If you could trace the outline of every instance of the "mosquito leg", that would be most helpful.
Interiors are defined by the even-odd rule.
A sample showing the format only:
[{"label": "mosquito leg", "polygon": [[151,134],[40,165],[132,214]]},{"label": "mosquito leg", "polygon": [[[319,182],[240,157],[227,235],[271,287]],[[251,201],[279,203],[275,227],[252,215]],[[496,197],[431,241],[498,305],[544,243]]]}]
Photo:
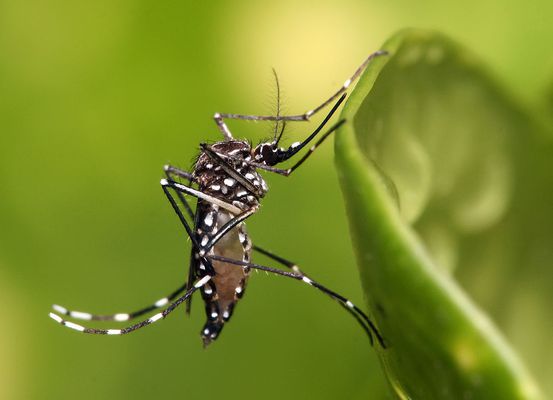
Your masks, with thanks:
[{"label": "mosquito leg", "polygon": [[[150,312],[167,304],[185,290],[191,289],[192,285],[188,283],[177,289],[168,296],[160,299],[152,305],[139,310],[128,313],[119,313],[107,315],[97,315],[86,312],[69,310],[64,307],[57,305],[53,305],[54,310],[61,314],[77,319],[86,320],[116,321],[121,322],[133,319]],[[189,236],[197,249],[197,243],[190,226],[182,214],[170,192],[163,186],[164,191],[173,207],[186,229]],[[189,174],[167,165],[164,169],[168,175],[173,173],[188,178]],[[210,262],[206,261],[208,272],[213,273],[213,269]],[[189,206],[188,206],[189,214],[192,214]],[[188,205],[184,198],[183,204]]]},{"label": "mosquito leg", "polygon": [[330,104],[343,93],[347,90],[352,83],[357,80],[362,73],[373,59],[380,56],[388,55],[388,51],[376,51],[368,56],[363,62],[357,69],[351,77],[345,81],[341,88],[321,104],[312,110],[308,111],[304,114],[308,118],[315,114]]},{"label": "mosquito leg", "polygon": [[[131,313],[119,313],[111,315],[95,315],[85,312],[67,310],[65,307],[54,305],[54,309],[63,315],[67,315],[73,318],[87,320],[105,320],[124,321],[132,319],[156,309],[166,304],[183,291],[191,288],[191,278],[189,275],[189,283],[178,289],[169,296],[159,300],[153,305]],[[193,246],[197,249],[200,247],[190,225],[184,217],[175,200],[169,191],[167,186],[163,186],[163,189],[166,195],[186,230],[188,235],[193,243]],[[210,262],[204,258],[208,273],[214,274],[213,268]]]},{"label": "mosquito leg", "polygon": [[180,294],[187,289],[187,285],[184,284],[169,295],[160,299],[152,304],[139,310],[127,313],[119,313],[107,315],[98,315],[85,312],[69,310],[64,307],[57,305],[53,305],[53,309],[62,315],[70,317],[75,319],[86,320],[111,321],[117,321],[119,322],[131,320],[145,314],[155,310],[168,304]]},{"label": "mosquito leg", "polygon": [[[231,166],[226,160],[233,158],[218,153],[205,143],[200,145],[205,154],[220,165],[226,172],[236,180],[250,192],[258,197],[263,193]],[[344,93],[316,129],[302,142],[295,143],[289,149],[278,149],[279,159],[279,163],[283,162],[291,158],[297,153],[319,134],[319,133],[332,117],[338,108],[345,99],[346,94]],[[346,120],[341,120],[329,129],[310,149],[295,165],[288,169],[282,169],[253,161],[240,159],[240,161],[255,167],[286,176],[288,176],[305,161],[326,138],[343,124]],[[275,147],[280,137],[274,141]]]},{"label": "mosquito leg", "polygon": [[[202,257],[226,234],[235,227],[256,212],[259,208],[255,207],[248,210],[244,211],[237,207],[212,196],[208,195],[184,185],[175,182],[162,179],[161,184],[170,201],[186,229],[193,241],[196,248],[200,249],[199,256]],[[192,195],[208,202],[219,206],[226,209],[236,216],[230,220],[218,230],[217,234],[210,238],[206,236],[205,243],[197,244],[196,235],[193,235],[192,230],[190,226],[178,208],[168,189],[169,187],[182,192]]]},{"label": "mosquito leg", "polygon": [[368,326],[367,332],[372,344],[372,332],[375,335],[381,347],[386,349],[386,345],[382,337],[374,324],[364,312],[353,303],[346,298],[302,274],[284,271],[278,269],[260,265],[228,258],[215,255],[210,255],[206,257],[213,260],[222,261],[227,263],[249,268],[261,270],[275,274],[288,277],[302,281],[326,294],[357,314],[356,318],[359,322],[362,319]]},{"label": "mosquito leg", "polygon": [[193,174],[173,166],[169,165],[165,165],[164,167],[164,171],[168,177],[168,178],[172,178],[174,176],[178,176],[186,179],[190,181],[194,181],[195,180]]},{"label": "mosquito leg", "polygon": [[[192,243],[194,249],[201,249],[199,242],[198,244],[197,235],[193,232],[192,228],[182,213],[175,200],[171,194],[169,188],[172,188],[176,190],[189,189],[194,192],[198,192],[193,189],[187,187],[187,186],[175,183],[175,182],[165,180],[167,179],[162,179],[161,182],[162,188],[173,208],[178,217],[185,229]],[[207,273],[214,275],[215,273],[210,261],[204,258],[205,264]],[[200,192],[203,196],[211,197]],[[189,270],[189,284],[191,274]],[[187,310],[190,308],[187,306]],[[189,285],[187,288],[190,289]]]},{"label": "mosquito leg", "polygon": [[[193,242],[194,248],[198,249],[197,255],[205,260],[205,256],[222,237],[235,227],[255,213],[259,209],[256,207],[244,211],[215,197],[210,196],[184,185],[162,179],[161,182],[162,187],[179,218],[185,227],[189,236]],[[198,238],[192,231],[192,229],[182,214],[174,199],[167,188],[171,188],[197,197],[226,209],[236,216],[223,225],[213,237],[205,236],[202,239],[198,244]],[[207,272],[214,274],[212,269]]]},{"label": "mosquito leg", "polygon": [[267,250],[260,248],[259,246],[253,245],[252,248],[253,250],[258,252],[264,255],[286,267],[290,269],[296,273],[299,274],[305,275],[299,268],[296,264],[277,255]]},{"label": "mosquito leg", "polygon": [[[279,159],[278,163],[284,162],[292,157],[308,144],[311,140],[315,138],[331,118],[347,95],[344,93],[316,129],[302,142],[293,143],[288,149],[277,149]],[[277,168],[275,167],[249,160],[244,160],[244,162],[256,168],[279,174],[284,176],[288,176],[304,162],[327,137],[341,126],[346,120],[341,120],[332,126],[309,150],[299,161],[290,168],[286,169]],[[221,155],[217,154],[218,158],[222,158]]]},{"label": "mosquito leg", "polygon": [[[199,249],[198,254],[199,257],[204,257],[219,240],[232,229],[255,213],[259,207],[252,207],[251,209],[244,211],[215,197],[207,195],[181,184],[163,179],[162,178],[161,183],[163,189],[181,221],[185,227],[189,236],[193,242],[194,248]],[[168,189],[169,187],[193,195],[213,204],[229,209],[236,216],[223,225],[213,237],[204,236],[199,244],[198,241],[190,226],[182,214],[175,201]]]},{"label": "mosquito leg", "polygon": [[[190,173],[173,166],[169,165],[165,165],[164,170],[166,177],[170,180],[175,181],[174,177],[179,177],[187,179],[190,183],[194,181],[194,176]],[[183,193],[179,191],[175,191],[181,203],[185,209],[190,218],[193,220],[195,219],[194,213]],[[189,264],[188,277],[186,288],[188,290],[193,286],[193,282],[195,278],[195,273],[194,269],[190,267],[192,264],[192,259]],[[190,315],[192,296],[187,300],[186,307],[186,313]]]},{"label": "mosquito leg", "polygon": [[215,113],[213,117],[220,131],[224,137],[226,141],[234,140],[232,134],[227,126],[224,121],[225,116],[224,118],[220,113]]},{"label": "mosquito leg", "polygon": [[[196,277],[196,273],[195,268],[192,267],[192,261],[193,263],[192,257],[195,257],[191,253],[190,257],[190,261],[188,267],[188,277],[187,282],[185,285],[186,290],[188,290],[193,287],[193,283]],[[191,311],[192,304],[192,297],[191,297],[187,299],[185,309],[187,315],[190,315]],[[206,264],[208,264],[209,271],[214,271],[214,269],[210,262],[206,262]]]},{"label": "mosquito leg", "polygon": [[[309,278],[296,264],[273,253],[254,245],[252,249],[264,255],[286,267],[298,274]],[[337,302],[356,319],[362,327],[367,333],[372,345],[373,340],[370,328],[357,313],[341,301]],[[334,299],[331,295],[330,297]]]},{"label": "mosquito leg", "polygon": [[191,296],[197,290],[206,284],[211,279],[211,275],[206,275],[195,283],[193,287],[188,290],[185,294],[172,303],[160,313],[156,314],[151,317],[136,324],[120,329],[101,329],[85,327],[63,319],[58,315],[54,313],[49,314],[50,317],[60,324],[67,327],[84,333],[90,334],[119,335],[127,334],[151,324],[161,319],[163,319]]},{"label": "mosquito leg", "polygon": [[[193,231],[190,225],[182,213],[171,193],[168,188],[172,187],[166,179],[162,179],[161,182],[162,188],[165,194],[182,224],[185,228],[195,248],[199,248],[196,238],[196,236]],[[184,186],[183,184],[179,186]]]},{"label": "mosquito leg", "polygon": [[[195,179],[192,174],[170,165],[164,165],[164,171],[168,179],[174,181],[174,176],[181,177],[187,179],[191,182]],[[184,196],[181,192],[176,192],[187,213],[191,218],[194,218],[194,214],[188,202]]]},{"label": "mosquito leg", "polygon": [[258,209],[257,207],[253,207],[248,210],[243,212],[237,216],[233,218],[221,227],[216,234],[209,239],[205,246],[200,249],[199,254],[200,256],[204,256],[221,238],[238,225],[255,213]]},{"label": "mosquito leg", "polygon": [[167,194],[167,188],[171,188],[179,192],[181,192],[209,202],[227,210],[234,214],[239,214],[243,211],[241,209],[233,205],[226,202],[185,185],[173,181],[171,180],[163,179],[159,182]]},{"label": "mosquito leg", "polygon": [[[130,313],[119,313],[108,315],[96,315],[86,312],[68,310],[64,307],[57,305],[53,306],[54,310],[62,314],[76,319],[87,320],[118,321],[127,321],[152,311],[167,304],[185,290],[191,289],[190,278],[189,276],[189,282],[176,290],[168,296],[160,299],[152,305]],[[170,192],[164,186],[163,188],[165,193],[184,226],[188,234],[194,245],[198,248],[198,244],[190,226],[182,214]],[[172,173],[188,178],[187,173],[168,166],[164,169],[168,175]],[[213,273],[213,269],[210,263],[206,262],[211,270],[209,272]],[[193,217],[190,207],[186,208]],[[185,199],[183,199],[183,204],[188,205]],[[176,192],[180,195],[183,193]]]},{"label": "mosquito leg", "polygon": [[307,121],[315,114],[327,106],[347,90],[347,89],[361,74],[370,62],[370,61],[379,56],[385,55],[388,53],[384,51],[378,51],[369,55],[349,79],[348,78],[339,89],[320,105],[302,114],[296,115],[284,115],[280,116],[268,115],[264,116],[221,113],[216,113],[214,118],[221,131],[227,140],[232,139],[230,132],[224,123],[224,119],[234,119],[254,121]]}]

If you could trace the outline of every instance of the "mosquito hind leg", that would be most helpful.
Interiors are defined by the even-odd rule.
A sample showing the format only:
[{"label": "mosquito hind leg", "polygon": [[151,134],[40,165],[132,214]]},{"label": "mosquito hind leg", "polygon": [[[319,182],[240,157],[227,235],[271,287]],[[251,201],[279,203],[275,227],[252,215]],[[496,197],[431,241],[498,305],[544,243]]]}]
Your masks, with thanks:
[{"label": "mosquito hind leg", "polygon": [[188,290],[184,295],[180,297],[161,312],[158,313],[147,319],[130,326],[120,329],[101,329],[86,327],[63,319],[58,315],[54,313],[50,313],[49,316],[54,320],[65,327],[89,334],[114,335],[120,335],[127,334],[142,328],[164,318],[190,297],[196,291],[207,283],[212,278],[210,275],[206,275],[195,283],[193,287]]},{"label": "mosquito hind leg", "polygon": [[180,294],[187,289],[187,285],[184,284],[167,296],[160,299],[148,306],[132,312],[111,314],[107,315],[91,314],[91,313],[72,310],[69,310],[62,306],[58,305],[52,305],[53,309],[62,315],[81,320],[108,321],[115,321],[119,322],[128,321],[167,305]]}]

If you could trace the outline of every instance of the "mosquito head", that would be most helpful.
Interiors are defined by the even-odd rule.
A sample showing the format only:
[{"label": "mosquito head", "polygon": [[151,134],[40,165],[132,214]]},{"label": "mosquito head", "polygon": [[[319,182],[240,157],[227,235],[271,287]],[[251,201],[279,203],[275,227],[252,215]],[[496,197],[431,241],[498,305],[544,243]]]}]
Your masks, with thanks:
[{"label": "mosquito head", "polygon": [[254,161],[270,166],[273,166],[285,160],[287,151],[277,146],[282,137],[286,126],[286,122],[282,120],[280,132],[277,134],[278,121],[275,127],[275,132],[274,139],[270,142],[263,142],[256,146],[253,150],[253,155]]},{"label": "mosquito head", "polygon": [[256,146],[253,150],[253,157],[255,162],[264,164],[269,166],[273,166],[283,161],[283,157],[285,150],[278,147],[277,141],[275,140],[271,142],[263,142]]}]

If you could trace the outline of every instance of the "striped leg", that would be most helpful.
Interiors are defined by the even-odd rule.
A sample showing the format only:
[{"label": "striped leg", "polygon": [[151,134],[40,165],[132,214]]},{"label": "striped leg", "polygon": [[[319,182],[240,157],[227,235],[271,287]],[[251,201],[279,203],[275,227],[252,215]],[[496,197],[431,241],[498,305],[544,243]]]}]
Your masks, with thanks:
[{"label": "striped leg", "polygon": [[[314,139],[324,127],[332,117],[346,97],[346,93],[343,93],[339,99],[316,129],[302,142],[293,143],[288,149],[276,148],[278,141],[282,135],[282,133],[273,143],[279,159],[278,164],[286,161],[294,156]],[[295,163],[292,167],[285,169],[280,168],[250,160],[239,160],[257,168],[285,176],[289,176],[295,170],[304,163],[320,144],[341,126],[346,120],[340,120],[335,124],[313,145],[304,156]],[[225,158],[232,158],[218,153],[213,150],[206,144],[202,144],[201,147],[207,155],[220,164],[227,173],[237,180],[249,191],[253,194],[260,195],[259,190],[256,188],[228,164]]]},{"label": "striped leg", "polygon": [[[186,229],[193,243],[195,248],[199,249],[198,256],[206,258],[205,255],[218,241],[232,229],[255,213],[258,209],[257,206],[245,211],[233,205],[225,202],[217,198],[203,193],[184,185],[175,182],[162,179],[161,184],[166,194]],[[236,216],[223,225],[219,230],[205,245],[201,246],[197,243],[196,236],[192,233],[192,229],[185,219],[173,198],[168,191],[169,187],[181,192],[192,195],[206,201],[226,209]]]},{"label": "striped leg", "polygon": [[[215,273],[210,261],[205,256],[218,241],[231,230],[256,212],[257,208],[253,208],[247,211],[243,211],[233,205],[214,197],[195,190],[187,186],[170,180],[162,179],[161,182],[162,187],[173,208],[187,232],[193,244],[193,248],[198,250],[194,252],[194,256],[202,257],[208,274],[214,275]],[[213,237],[209,238],[209,242],[200,247],[199,240],[193,232],[192,228],[185,218],[169,190],[171,188],[179,194],[188,194],[217,205],[230,211],[237,216],[233,218],[220,228],[218,232]],[[194,278],[194,272],[192,268],[189,268],[189,276],[187,289],[191,287],[191,283]],[[190,314],[191,304],[191,297],[187,303],[186,310]]]},{"label": "striped leg", "polygon": [[174,176],[178,176],[186,179],[190,181],[194,181],[194,178],[192,173],[188,172],[176,167],[174,167],[170,165],[165,165],[164,167],[164,171],[168,177],[168,178],[172,178]]},{"label": "striped leg", "polygon": [[[238,214],[242,212],[241,209],[231,204],[217,198],[209,195],[185,185],[176,182],[171,180],[163,179],[160,182],[163,189],[167,194],[167,188],[171,188],[179,192],[190,195],[217,205],[222,208],[234,214]],[[170,200],[173,205],[173,200],[172,202],[170,198]]]},{"label": "striped leg", "polygon": [[58,305],[53,305],[53,309],[60,314],[66,316],[76,319],[85,320],[110,321],[117,321],[119,322],[131,320],[162,307],[168,304],[184,291],[188,288],[186,284],[177,289],[169,295],[160,299],[152,304],[139,310],[127,313],[120,313],[105,315],[98,315],[85,312],[69,310],[62,306]]},{"label": "striped leg", "polygon": [[[209,268],[208,273],[214,274],[209,262],[204,256],[227,232],[253,214],[258,208],[244,211],[233,205],[223,201],[217,198],[196,190],[188,186],[172,181],[163,178],[160,183],[165,193],[173,208],[187,232],[192,242],[195,249],[199,249],[198,255],[206,260]],[[237,216],[226,223],[210,241],[208,244],[201,246],[198,242],[197,238],[190,225],[185,218],[172,195],[169,189],[196,197],[216,205],[227,210]]]},{"label": "striped leg", "polygon": [[279,262],[279,263],[295,272],[295,273],[300,274],[305,276],[306,274],[303,273],[296,264],[277,255],[267,250],[260,248],[259,246],[253,245],[252,248],[253,250],[258,252],[266,256],[275,261]]},{"label": "striped leg", "polygon": [[191,296],[197,290],[206,284],[211,278],[211,276],[206,275],[195,283],[193,287],[189,289],[186,293],[171,304],[161,312],[156,314],[151,317],[136,324],[120,329],[101,329],[85,327],[63,319],[58,315],[54,313],[49,314],[50,317],[60,324],[67,327],[84,333],[91,334],[114,335],[123,335],[137,330],[153,323],[161,319],[163,319]]},{"label": "striped leg", "polygon": [[[167,179],[175,181],[174,177],[181,177],[186,179],[191,182],[195,180],[192,174],[170,165],[165,165],[164,169]],[[189,204],[184,196],[181,192],[176,192],[179,199],[185,208],[188,215],[192,218],[194,218],[194,214]]]},{"label": "striped leg", "polygon": [[222,239],[226,234],[248,218],[255,213],[258,209],[258,207],[253,207],[236,216],[223,225],[216,234],[211,237],[206,245],[202,247],[198,253],[201,257],[208,253],[218,241]]},{"label": "striped leg", "polygon": [[224,119],[234,119],[254,121],[307,121],[315,114],[333,102],[337,98],[346,91],[351,84],[360,76],[372,59],[376,58],[376,57],[388,54],[386,51],[378,51],[369,55],[357,69],[351,77],[345,81],[343,85],[339,89],[320,105],[302,114],[296,115],[276,115],[271,116],[247,115],[238,114],[218,113],[214,114],[214,119],[217,125],[227,140],[232,139],[232,136],[228,128],[224,122]]},{"label": "striped leg", "polygon": [[[185,290],[193,288],[191,279],[188,283],[180,287],[168,296],[160,299],[152,305],[136,311],[128,313],[120,313],[105,315],[96,315],[91,313],[71,310],[59,305],[53,305],[53,309],[62,315],[68,316],[75,319],[86,320],[115,321],[121,322],[130,320],[150,312],[167,304]],[[182,214],[174,199],[168,191],[164,183],[171,187],[171,184],[165,180],[162,180],[162,185],[165,192],[181,221],[184,225],[194,245],[199,248],[190,226]],[[207,251],[220,240],[222,236],[245,218],[241,218],[239,221],[232,224],[233,219],[226,224],[231,226],[231,228],[223,227],[220,232],[221,234],[213,240],[211,245],[206,247]],[[175,174],[187,178],[192,177],[185,172],[169,166],[164,168],[168,174]],[[171,181],[178,194],[182,194],[181,187],[188,187]],[[212,267],[210,262],[207,260],[206,264],[208,269],[208,273],[213,273]],[[184,197],[178,197],[186,203]]]},{"label": "striped leg", "polygon": [[[368,320],[368,317],[361,311],[358,313],[346,303],[340,301],[334,296],[328,295],[335,300],[338,300],[338,303],[355,318],[365,331],[369,337],[372,345],[373,343],[373,339],[371,331],[372,327],[364,320]],[[276,261],[295,272],[297,274],[310,279],[296,264],[277,255],[273,253],[254,245],[253,250],[265,255],[271,259]]]},{"label": "striped leg", "polygon": [[354,316],[359,322],[363,322],[362,325],[367,333],[372,345],[373,341],[372,334],[374,333],[381,347],[386,349],[386,345],[382,337],[374,324],[366,314],[352,302],[339,294],[329,289],[301,273],[284,271],[274,268],[228,258],[215,255],[206,256],[213,260],[222,261],[227,263],[249,268],[266,271],[274,274],[291,278],[302,281],[328,295],[335,300],[351,311]]},{"label": "striped leg", "polygon": [[[194,176],[190,173],[177,168],[170,165],[165,165],[164,170],[166,177],[170,180],[175,181],[174,177],[179,177],[184,178],[188,180],[190,184],[194,181]],[[183,193],[179,191],[176,191],[177,196],[187,213],[190,218],[194,221],[195,218],[194,213]],[[186,285],[186,289],[190,289],[193,285],[196,275],[194,270],[191,266],[191,261],[188,266],[188,277]],[[189,315],[191,311],[192,301],[192,296],[186,301],[186,313]],[[183,220],[179,216],[179,219]]]}]

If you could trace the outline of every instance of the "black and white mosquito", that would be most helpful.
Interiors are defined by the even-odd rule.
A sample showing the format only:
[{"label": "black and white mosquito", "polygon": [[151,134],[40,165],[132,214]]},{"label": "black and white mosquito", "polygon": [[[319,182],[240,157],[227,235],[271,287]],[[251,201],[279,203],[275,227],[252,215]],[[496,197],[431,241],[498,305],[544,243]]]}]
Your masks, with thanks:
[{"label": "black and white mosquito", "polygon": [[[185,229],[192,243],[188,281],[170,294],[147,307],[133,312],[108,315],[98,315],[77,311],[71,311],[58,305],[52,306],[57,313],[50,313],[50,317],[64,326],[82,332],[92,334],[120,335],[132,332],[165,318],[181,304],[187,302],[186,313],[190,312],[192,295],[199,290],[204,301],[207,320],[201,332],[205,347],[215,340],[231,317],[236,304],[244,294],[251,270],[255,269],[301,281],[333,298],[352,315],[364,329],[372,344],[374,335],[381,347],[385,347],[384,340],[373,323],[363,311],[346,298],[310,278],[293,263],[253,244],[246,230],[245,221],[259,209],[260,201],[269,189],[259,170],[290,176],[330,134],[337,130],[345,121],[341,120],[331,126],[297,162],[287,169],[274,167],[292,158],[312,141],[323,129],[345,99],[347,89],[360,75],[372,59],[386,53],[379,51],[370,55],[338,91],[317,107],[300,115],[280,115],[278,109],[276,115],[267,116],[215,113],[214,119],[225,140],[212,144],[200,143],[200,153],[191,173],[169,165],[164,167],[166,178],[161,180],[162,189]],[[224,119],[234,119],[256,121],[275,121],[276,125],[273,139],[253,147],[248,141],[234,139]],[[335,103],[320,125],[302,142],[297,142],[286,148],[278,147],[286,121],[306,121],[331,103]],[[57,314],[81,320],[128,321],[159,309],[163,310],[148,318],[127,327],[115,329],[101,329],[86,327],[64,319]],[[288,271],[251,263],[252,250],[260,253],[289,269]],[[196,198],[196,207],[194,211],[189,202],[190,197]],[[180,183],[179,179],[187,180],[188,185]]]}]

